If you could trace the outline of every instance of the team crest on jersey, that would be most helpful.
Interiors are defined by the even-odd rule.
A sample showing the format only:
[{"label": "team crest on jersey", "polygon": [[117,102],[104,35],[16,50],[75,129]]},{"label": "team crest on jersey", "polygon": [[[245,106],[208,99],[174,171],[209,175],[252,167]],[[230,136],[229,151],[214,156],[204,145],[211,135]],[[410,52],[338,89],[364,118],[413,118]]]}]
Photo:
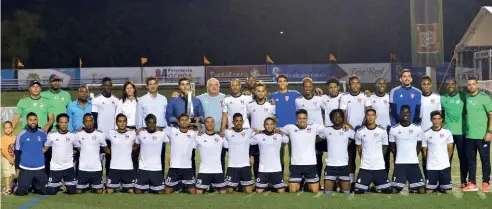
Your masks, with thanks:
[{"label": "team crest on jersey", "polygon": [[[157,140],[157,136],[152,136],[152,140]],[[145,138],[145,137],[144,136],[144,138]]]},{"label": "team crest on jersey", "polygon": [[412,100],[415,96],[416,95],[412,93],[411,95],[410,93],[410,97]]},{"label": "team crest on jersey", "polygon": [[126,134],[125,137],[127,140],[130,138],[129,135]]},{"label": "team crest on jersey", "polygon": [[244,105],[244,100],[240,100],[241,104]]},{"label": "team crest on jersey", "polygon": [[411,128],[409,131],[409,134],[413,134],[413,130]]},{"label": "team crest on jersey", "polygon": [[358,102],[361,103],[362,99],[363,98],[357,98]]},{"label": "team crest on jersey", "polygon": [[41,141],[41,137],[39,136],[37,137],[38,141]]},{"label": "team crest on jersey", "polygon": [[242,137],[245,137],[245,133],[243,131],[241,134]]},{"label": "team crest on jersey", "polygon": [[435,99],[431,99],[431,103],[434,104],[435,103]]},{"label": "team crest on jersey", "polygon": [[[289,100],[289,96],[285,96],[285,101],[288,101]],[[278,101],[278,100],[277,99],[277,101]]]},{"label": "team crest on jersey", "polygon": [[268,108],[264,108],[264,111],[267,112],[268,112]]},{"label": "team crest on jersey", "polygon": [[275,136],[272,137],[274,138],[272,139],[277,140],[277,137]]},{"label": "team crest on jersey", "polygon": [[444,136],[444,134],[440,134],[440,137],[443,138]]},{"label": "team crest on jersey", "polygon": [[309,134],[311,132],[311,128],[308,128],[306,129]]},{"label": "team crest on jersey", "polygon": [[96,140],[96,136],[95,135],[91,137],[93,138],[91,139]]}]

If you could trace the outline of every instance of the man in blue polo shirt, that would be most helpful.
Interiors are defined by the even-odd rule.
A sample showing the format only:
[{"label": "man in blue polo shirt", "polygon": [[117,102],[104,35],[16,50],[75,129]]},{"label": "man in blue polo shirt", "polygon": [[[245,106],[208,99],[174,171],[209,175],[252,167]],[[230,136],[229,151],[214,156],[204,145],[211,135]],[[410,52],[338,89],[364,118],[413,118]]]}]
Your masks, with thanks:
[{"label": "man in blue polo shirt", "polygon": [[400,76],[401,86],[396,87],[391,90],[389,95],[390,107],[390,113],[392,120],[392,125],[396,125],[396,124],[400,123],[400,117],[398,113],[402,105],[409,105],[411,109],[411,121],[414,123],[420,123],[420,115],[417,113],[420,113],[422,93],[420,90],[412,86],[411,87],[412,80],[412,76],[410,70],[405,69],[401,71]]},{"label": "man in blue polo shirt", "polygon": [[88,99],[89,92],[86,86],[81,86],[78,90],[78,99],[68,104],[67,111],[68,112],[66,112],[70,119],[70,122],[68,126],[68,130],[71,132],[76,132],[81,128],[83,127],[83,116],[87,113],[91,113],[92,107],[92,103]]},{"label": "man in blue polo shirt", "polygon": [[38,119],[36,113],[31,112],[26,115],[27,126],[17,137],[15,145],[16,155],[16,159],[19,163],[20,170],[17,185],[14,191],[15,195],[22,196],[27,195],[32,184],[33,185],[36,193],[42,194],[46,194],[46,187],[48,180],[45,170],[45,162],[43,150],[43,146],[47,139],[47,135],[45,132],[38,128]]}]

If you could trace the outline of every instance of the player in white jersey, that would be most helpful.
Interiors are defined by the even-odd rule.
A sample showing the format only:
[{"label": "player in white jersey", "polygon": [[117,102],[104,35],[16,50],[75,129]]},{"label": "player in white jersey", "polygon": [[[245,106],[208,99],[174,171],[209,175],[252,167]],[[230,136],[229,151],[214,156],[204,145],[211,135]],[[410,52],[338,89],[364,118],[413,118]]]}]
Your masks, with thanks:
[{"label": "player in white jersey", "polygon": [[[320,134],[320,138],[326,139],[325,146],[327,146],[328,155],[325,161],[326,164],[324,176],[324,194],[331,194],[337,186],[340,187],[343,193],[350,193],[350,181],[348,165],[349,156],[348,155],[348,146],[355,133],[352,129],[343,129],[345,115],[341,109],[335,109],[330,112],[329,117],[333,125],[328,127]],[[338,179],[339,185],[335,184]]]},{"label": "player in white jersey", "polygon": [[451,194],[452,192],[451,171],[449,159],[453,152],[453,140],[452,133],[447,129],[443,128],[443,119],[441,111],[433,111],[430,115],[433,124],[431,128],[424,133],[424,138],[422,142],[423,152],[423,157],[427,159],[427,168],[426,193],[429,194],[435,190],[439,184],[440,189],[447,194]]},{"label": "player in white jersey", "polygon": [[387,150],[388,142],[388,136],[386,131],[383,127],[376,125],[376,116],[377,112],[373,109],[369,109],[365,111],[366,119],[366,125],[358,130],[355,135],[355,143],[361,160],[360,167],[354,190],[354,194],[362,194],[369,189],[370,184],[374,182],[376,189],[386,193],[392,193],[391,184],[389,183],[385,169],[384,154]]},{"label": "player in white jersey", "polygon": [[63,180],[64,182],[67,194],[76,194],[76,177],[73,160],[73,152],[74,148],[80,148],[80,145],[74,133],[68,132],[69,115],[62,113],[57,116],[56,120],[57,132],[53,132],[48,134],[46,142],[42,151],[47,151],[51,146],[52,150],[52,157],[50,163],[49,184],[48,182],[47,188],[48,194],[53,195],[57,193],[62,185],[61,181]]},{"label": "player in white jersey", "polygon": [[116,116],[116,120],[117,130],[111,130],[105,137],[112,143],[111,151],[112,159],[111,157],[110,168],[107,183],[107,193],[109,194],[113,193],[115,189],[120,189],[120,184],[124,192],[133,193],[134,184],[133,182],[135,177],[134,174],[132,156],[132,152],[135,146],[136,136],[136,132],[127,128],[127,117],[121,113]]},{"label": "player in white jersey", "polygon": [[86,190],[90,187],[98,194],[102,194],[104,188],[102,174],[102,166],[100,160],[100,156],[99,154],[101,146],[106,154],[110,154],[110,150],[107,146],[104,133],[94,128],[94,119],[91,113],[86,113],[83,118],[84,128],[79,132],[75,134],[80,145],[80,150],[79,169],[77,179],[77,193],[79,194]]},{"label": "player in white jersey", "polygon": [[328,90],[328,94],[323,95],[322,98],[322,109],[323,107],[325,113],[324,116],[324,123],[325,127],[328,127],[333,125],[333,124],[330,118],[330,114],[333,110],[338,109],[339,109],[340,105],[340,99],[342,95],[342,94],[339,93],[339,80],[335,78],[331,78],[327,80]]},{"label": "player in white jersey", "polygon": [[173,193],[175,187],[180,181],[191,195],[196,193],[194,175],[192,168],[192,163],[191,158],[193,150],[196,146],[196,139],[197,133],[190,129],[190,120],[188,114],[181,114],[178,118],[178,122],[179,128],[167,127],[164,131],[168,138],[167,142],[171,144],[170,165],[165,184],[166,185],[165,192],[167,194]]},{"label": "player in white jersey", "polygon": [[244,129],[243,122],[244,124],[243,116],[239,113],[235,113],[233,116],[233,120],[234,126],[230,129],[226,130],[225,135],[226,140],[227,140],[229,156],[227,173],[226,175],[227,193],[233,193],[240,183],[246,193],[253,193],[253,183],[251,169],[249,159],[249,150],[251,142],[251,139],[254,135],[254,131],[251,129]]},{"label": "player in white jersey", "polygon": [[162,151],[163,153],[162,144],[169,140],[165,133],[157,130],[157,121],[156,116],[152,114],[148,114],[145,119],[146,128],[138,133],[137,139],[135,143],[138,144],[140,151],[139,165],[137,173],[137,177],[135,183],[135,194],[140,194],[149,191],[156,194],[164,194],[164,175],[162,171],[162,165],[160,159]]},{"label": "player in white jersey", "polygon": [[[351,125],[355,129],[353,130],[358,130],[362,125],[364,121],[365,110],[371,107],[371,103],[370,98],[360,91],[360,78],[357,76],[350,76],[349,79],[350,92],[343,94],[340,99],[340,109],[344,110],[345,115],[346,119],[345,122]],[[355,162],[356,154],[356,147],[353,141],[349,146],[349,164],[350,178],[353,188],[354,186],[354,179],[356,166]]]},{"label": "player in white jersey", "polygon": [[411,110],[409,105],[402,105],[400,109],[400,123],[390,128],[389,139],[390,148],[396,158],[392,181],[391,183],[396,193],[400,193],[408,180],[408,188],[413,191],[417,190],[419,194],[424,194],[424,183],[421,171],[419,165],[418,153],[420,152],[422,145],[423,132],[419,125],[410,123]]},{"label": "player in white jersey", "polygon": [[227,142],[225,139],[215,132],[215,120],[211,117],[207,117],[205,120],[205,132],[198,136],[197,136],[196,140],[197,148],[199,149],[200,157],[200,166],[198,175],[196,181],[196,194],[202,194],[208,190],[212,184],[220,194],[226,194],[226,185],[224,175],[222,169],[221,156],[222,148],[228,148]]},{"label": "player in white jersey", "polygon": [[303,178],[308,185],[310,191],[316,194],[319,190],[319,176],[317,173],[317,167],[315,146],[316,142],[316,136],[323,132],[324,126],[317,124],[308,124],[308,114],[306,110],[301,109],[296,112],[297,121],[297,125],[289,124],[280,129],[285,135],[289,136],[291,144],[291,162],[289,178],[289,192],[294,193],[300,189],[301,182]]},{"label": "player in white jersey", "polygon": [[[222,112],[221,131],[220,133],[223,137],[225,129],[233,127],[233,114],[238,113],[245,116],[247,115],[247,105],[254,99],[249,95],[245,95],[241,93],[241,81],[238,79],[233,79],[231,82],[231,95],[226,96],[222,103]],[[244,120],[243,128],[250,128],[249,120],[246,117]]]},{"label": "player in white jersey", "polygon": [[287,136],[283,136],[274,132],[276,128],[276,123],[274,118],[269,117],[264,120],[264,130],[260,133],[254,136],[250,144],[258,145],[260,150],[260,159],[259,172],[256,178],[256,192],[261,193],[268,188],[269,184],[279,193],[285,192],[285,186],[284,182],[282,169],[281,164],[280,152],[282,145],[288,143],[289,139]]}]

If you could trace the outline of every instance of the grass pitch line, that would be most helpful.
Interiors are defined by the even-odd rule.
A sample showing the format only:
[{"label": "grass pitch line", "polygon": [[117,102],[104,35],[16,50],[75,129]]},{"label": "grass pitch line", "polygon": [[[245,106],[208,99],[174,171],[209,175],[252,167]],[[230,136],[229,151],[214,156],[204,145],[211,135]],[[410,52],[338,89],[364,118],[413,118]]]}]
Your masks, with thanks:
[{"label": "grass pitch line", "polygon": [[457,199],[459,200],[460,199],[463,197],[463,193],[461,189],[459,188],[453,187],[452,189],[452,193],[456,198]]},{"label": "grass pitch line", "polygon": [[483,200],[487,198],[486,194],[480,190],[477,192],[477,195]]},{"label": "grass pitch line", "polygon": [[246,198],[250,198],[257,193],[255,192],[252,193],[246,196]]},{"label": "grass pitch line", "polygon": [[303,193],[305,192],[303,191],[299,191],[301,192],[297,192],[297,196],[299,196]]},{"label": "grass pitch line", "polygon": [[269,195],[271,191],[268,191],[264,193],[263,196],[268,196],[268,193]]},{"label": "grass pitch line", "polygon": [[312,197],[317,198],[318,198],[325,193],[323,192],[319,192],[314,196]]}]

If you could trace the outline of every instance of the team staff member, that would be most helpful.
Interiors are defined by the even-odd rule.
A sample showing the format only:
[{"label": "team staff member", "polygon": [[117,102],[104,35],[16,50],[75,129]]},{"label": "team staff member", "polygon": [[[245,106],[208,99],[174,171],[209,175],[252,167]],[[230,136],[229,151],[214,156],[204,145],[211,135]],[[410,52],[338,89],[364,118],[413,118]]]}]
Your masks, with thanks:
[{"label": "team staff member", "polygon": [[[16,113],[13,119],[12,123],[14,130],[18,123],[21,118],[24,120],[28,113],[32,112],[39,116],[37,125],[42,128],[46,133],[54,122],[54,117],[53,110],[51,106],[51,102],[45,97],[41,96],[41,83],[37,80],[32,80],[29,84],[29,96],[25,98],[20,100],[17,104],[16,109]],[[25,121],[21,124],[22,129],[27,125],[27,121]]]},{"label": "team staff member", "polygon": [[69,132],[75,132],[79,130],[79,129],[83,127],[83,116],[87,113],[91,113],[92,109],[92,101],[88,99],[89,95],[88,87],[84,86],[80,86],[78,90],[78,98],[74,101],[68,104],[67,111],[67,115],[68,115],[70,119],[68,127]]},{"label": "team staff member", "polygon": [[[62,90],[60,87],[60,82],[62,82],[62,79],[58,76],[56,74],[52,74],[49,78],[50,85],[50,89],[42,92],[41,95],[49,100],[53,109],[54,118],[56,118],[59,114],[66,113],[67,108],[68,104],[72,102],[70,94],[66,91]],[[52,126],[52,130],[56,130],[56,120]],[[52,151],[47,151],[50,152]]]},{"label": "team staff member", "polygon": [[409,69],[404,69],[400,74],[400,79],[401,85],[392,89],[389,94],[390,110],[390,114],[392,118],[392,125],[395,125],[399,123],[400,116],[397,111],[400,110],[401,106],[405,104],[409,105],[411,109],[411,118],[413,123],[420,123],[419,115],[421,107],[421,103],[422,93],[419,89],[416,88],[411,85],[412,81],[412,75]]}]

